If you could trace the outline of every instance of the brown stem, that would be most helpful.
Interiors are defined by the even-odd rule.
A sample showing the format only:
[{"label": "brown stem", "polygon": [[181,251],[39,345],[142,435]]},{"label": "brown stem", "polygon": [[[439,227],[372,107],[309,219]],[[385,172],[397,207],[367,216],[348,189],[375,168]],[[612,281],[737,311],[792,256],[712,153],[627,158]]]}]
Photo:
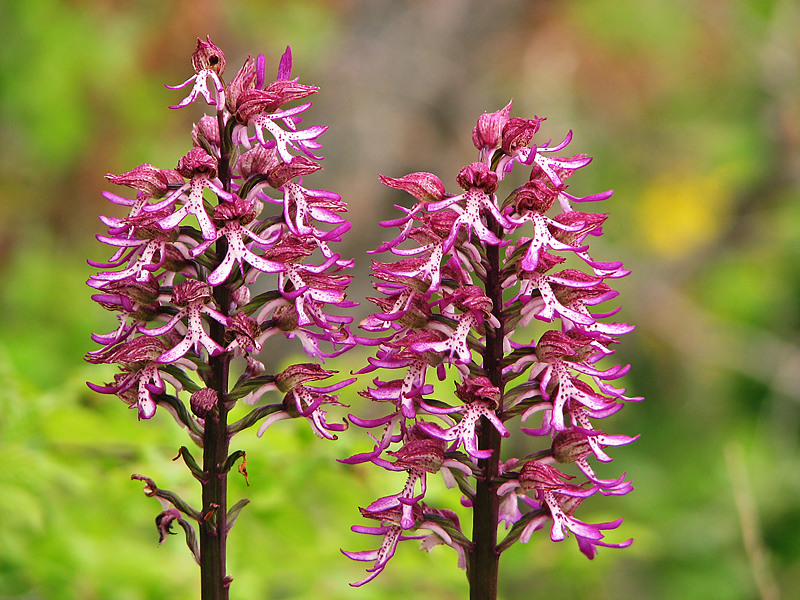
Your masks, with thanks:
[{"label": "brown stem", "polygon": [[[229,440],[227,430],[227,398],[230,357],[224,353],[208,360],[213,373],[207,380],[208,385],[218,393],[217,411],[205,418],[203,468],[208,475],[208,480],[202,487],[202,518],[199,529],[201,580],[201,600],[227,600],[230,580],[226,573],[227,513],[227,473],[224,468],[229,454]],[[222,141],[222,156],[219,161],[219,176],[225,190],[230,192],[230,145]],[[212,291],[218,309],[227,316],[230,299],[230,289],[228,285],[219,285]],[[224,346],[225,327],[212,319],[210,326],[210,335],[214,341]],[[227,252],[227,241],[223,236],[216,244],[217,256],[224,257]],[[221,139],[226,138],[221,113],[218,117]]]},{"label": "brown stem", "polygon": [[[501,445],[501,435],[485,417],[481,419],[481,428],[478,439],[478,447],[482,450],[492,450],[491,458],[479,460],[478,465],[481,475],[477,478],[475,499],[473,505],[473,549],[470,554],[468,575],[471,600],[495,600],[497,596],[497,587],[499,568],[499,553],[497,549],[497,527],[499,512],[499,499],[493,484],[498,474]],[[503,392],[502,369],[504,326],[501,316],[502,306],[502,290],[500,278],[500,250],[498,246],[486,245],[487,271],[485,285],[486,295],[493,301],[493,314],[500,323],[498,329],[486,324],[486,347],[483,366],[487,376],[493,384]],[[503,230],[493,217],[489,216],[489,227],[497,237],[502,238]],[[499,406],[496,412],[499,417],[503,406]]]}]

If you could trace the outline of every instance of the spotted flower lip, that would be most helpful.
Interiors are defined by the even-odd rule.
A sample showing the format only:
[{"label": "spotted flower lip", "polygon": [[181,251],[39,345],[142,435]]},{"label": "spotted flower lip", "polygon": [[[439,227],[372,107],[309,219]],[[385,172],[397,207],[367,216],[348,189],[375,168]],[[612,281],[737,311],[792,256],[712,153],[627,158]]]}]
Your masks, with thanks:
[{"label": "spotted flower lip", "polygon": [[173,296],[173,303],[180,308],[177,314],[173,315],[165,325],[155,328],[139,327],[139,333],[150,336],[160,336],[174,330],[183,317],[188,317],[187,333],[179,343],[158,358],[158,362],[164,364],[173,362],[182,357],[192,348],[198,354],[201,346],[212,356],[223,353],[226,349],[211,338],[203,326],[202,315],[206,315],[223,324],[227,324],[230,319],[208,304],[210,294],[208,286],[196,280],[188,280],[182,285],[176,286]]},{"label": "spotted flower lip", "polygon": [[283,403],[284,409],[273,413],[263,421],[257,433],[259,438],[276,422],[285,419],[303,417],[310,423],[313,432],[320,438],[332,440],[337,439],[337,433],[347,429],[348,425],[346,420],[340,423],[328,423],[326,413],[320,408],[325,404],[344,406],[337,400],[337,396],[331,396],[330,392],[339,390],[355,382],[355,377],[329,386],[319,387],[307,386],[301,383],[294,384],[285,395]]},{"label": "spotted flower lip", "polygon": [[463,447],[464,451],[471,457],[475,459],[483,459],[492,457],[492,450],[479,450],[477,446],[476,427],[481,417],[485,417],[503,437],[508,437],[510,433],[500,420],[496,417],[492,402],[478,400],[453,409],[447,409],[442,414],[460,412],[464,415],[459,423],[445,430],[436,424],[422,421],[417,424],[425,433],[435,438],[451,442]]}]

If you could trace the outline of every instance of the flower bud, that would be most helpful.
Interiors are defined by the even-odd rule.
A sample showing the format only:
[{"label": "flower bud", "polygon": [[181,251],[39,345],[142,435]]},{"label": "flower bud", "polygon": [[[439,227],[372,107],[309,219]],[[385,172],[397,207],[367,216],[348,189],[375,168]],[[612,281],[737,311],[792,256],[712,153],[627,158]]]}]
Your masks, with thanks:
[{"label": "flower bud", "polygon": [[492,194],[498,189],[498,175],[482,162],[476,162],[463,168],[457,178],[457,182],[463,189],[468,191],[473,188],[479,188],[487,194]]},{"label": "flower bud", "polygon": [[210,388],[203,388],[191,394],[190,401],[190,407],[193,414],[200,418],[204,419],[216,409],[218,402],[218,396],[217,391]]},{"label": "flower bud", "polygon": [[168,189],[169,183],[184,183],[176,171],[159,169],[147,163],[135,167],[133,170],[119,175],[107,174],[106,177],[110,182],[119,185],[124,185],[143,192],[152,198],[158,198],[164,196]]},{"label": "flower bud", "polygon": [[565,474],[551,466],[536,460],[531,460],[522,467],[519,479],[519,483],[524,491],[529,491],[533,489],[553,490],[563,487],[565,480],[575,478]]},{"label": "flower bud", "polygon": [[406,443],[398,451],[386,453],[396,458],[395,466],[407,469],[419,469],[429,473],[435,473],[439,471],[443,464],[444,460],[444,451],[447,443],[442,440],[427,437],[425,438],[412,440]]},{"label": "flower bud", "polygon": [[280,391],[286,393],[292,390],[298,385],[311,381],[326,379],[339,372],[336,371],[328,371],[322,368],[319,364],[313,363],[302,363],[293,365],[289,367],[277,375],[275,380],[277,386]]},{"label": "flower bud", "polygon": [[511,155],[520,148],[528,146],[535,133],[538,131],[542,119],[534,116],[534,120],[530,120],[519,118],[512,118],[503,126],[502,137],[502,149],[505,154]]},{"label": "flower bud", "polygon": [[438,177],[430,173],[424,172],[415,172],[398,179],[379,175],[381,182],[389,187],[405,191],[412,195],[418,200],[428,203],[443,200],[445,193],[445,186]]},{"label": "flower bud", "polygon": [[211,293],[211,289],[208,284],[195,279],[188,279],[175,285],[173,289],[172,303],[181,308],[187,306],[191,303],[200,300],[206,301],[212,297]]},{"label": "flower bud", "polygon": [[592,453],[588,440],[587,435],[581,431],[576,429],[569,429],[558,432],[554,438],[551,445],[553,458],[560,463],[569,463],[574,462],[587,456]]},{"label": "flower bud", "polygon": [[284,332],[288,332],[296,330],[298,326],[299,316],[293,303],[281,306],[280,306],[274,311],[273,318],[277,327]]},{"label": "flower bud", "polygon": [[177,169],[180,174],[187,178],[191,178],[198,174],[207,174],[209,178],[215,178],[217,175],[217,161],[202,148],[198,147],[193,147],[185,156],[181,158]]},{"label": "flower bud", "polygon": [[242,285],[231,292],[230,300],[231,302],[231,307],[230,314],[241,308],[250,302],[251,295],[249,287]]},{"label": "flower bud", "polygon": [[218,75],[222,74],[225,68],[225,60],[223,52],[211,41],[210,36],[207,36],[207,42],[197,38],[198,43],[196,49],[191,58],[193,68],[197,74],[203,70],[210,70],[214,72]]},{"label": "flower bud", "polygon": [[221,143],[218,123],[218,119],[209,115],[205,115],[200,119],[198,123],[194,125],[191,133],[194,146],[204,148],[207,152],[209,148],[219,148]]},{"label": "flower bud", "polygon": [[480,116],[472,134],[472,139],[475,146],[480,150],[485,148],[492,149],[496,149],[500,147],[501,139],[501,135],[504,125],[508,122],[513,103],[513,99],[508,105],[499,111],[492,113],[485,113]]}]

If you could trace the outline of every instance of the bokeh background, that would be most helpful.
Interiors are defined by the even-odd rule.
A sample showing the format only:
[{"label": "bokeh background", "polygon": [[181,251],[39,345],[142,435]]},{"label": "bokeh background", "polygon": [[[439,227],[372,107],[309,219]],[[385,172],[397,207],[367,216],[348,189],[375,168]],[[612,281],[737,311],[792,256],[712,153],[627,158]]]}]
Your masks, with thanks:
[{"label": "bokeh background", "polygon": [[[380,186],[376,173],[398,176],[417,170],[437,172],[452,192],[458,170],[475,158],[470,136],[476,117],[514,100],[514,116],[547,116],[540,135],[559,139],[572,128],[571,151],[591,154],[596,160],[569,182],[576,196],[613,188],[616,195],[597,209],[612,213],[592,254],[600,260],[622,260],[634,273],[619,284],[622,320],[638,325],[618,348],[616,358],[634,365],[624,385],[647,400],[614,417],[614,431],[643,435],[638,442],[615,451],[614,473],[626,470],[637,489],[626,497],[585,502],[580,517],[592,522],[626,518],[613,539],[637,539],[629,550],[605,550],[588,562],[570,540],[554,545],[545,532],[503,554],[501,598],[790,599],[800,593],[800,199],[800,7],[795,0],[494,0],[308,0],[287,2],[246,0],[1,0],[0,5],[0,488],[0,599],[187,600],[198,597],[198,571],[178,535],[159,548],[153,519],[160,508],[128,476],[141,472],[191,499],[197,491],[185,469],[170,460],[185,441],[165,412],[144,423],[112,397],[95,395],[84,384],[109,374],[83,363],[91,332],[111,329],[111,316],[89,301],[87,258],[103,261],[109,253],[93,236],[103,230],[96,216],[114,211],[101,196],[105,173],[121,173],[143,162],[172,168],[189,147],[189,127],[201,114],[199,105],[177,112],[166,108],[183,96],[162,86],[186,80],[196,37],[211,34],[234,72],[249,54],[265,53],[271,70],[290,43],[301,82],[321,87],[308,122],[331,125],[323,139],[326,171],[314,175],[314,187],[337,190],[348,201],[355,227],[339,250],[356,258],[358,279],[349,296],[358,302],[368,293],[366,252],[385,237],[375,223],[391,216],[398,197]],[[247,451],[251,487],[234,478],[231,496],[252,498],[232,535],[228,569],[234,576],[232,598],[465,598],[466,580],[451,549],[439,547],[427,554],[406,542],[384,575],[357,592],[346,585],[362,577],[364,565],[351,563],[337,549],[361,550],[375,543],[348,530],[359,518],[357,508],[401,486],[393,475],[334,461],[364,447],[364,431],[350,430],[335,444],[316,440],[302,421],[276,424],[261,440],[246,432],[236,445]],[[332,364],[345,373],[364,364],[357,351]],[[357,411],[361,400],[351,391],[341,397]],[[293,357],[272,356],[276,365]]]}]

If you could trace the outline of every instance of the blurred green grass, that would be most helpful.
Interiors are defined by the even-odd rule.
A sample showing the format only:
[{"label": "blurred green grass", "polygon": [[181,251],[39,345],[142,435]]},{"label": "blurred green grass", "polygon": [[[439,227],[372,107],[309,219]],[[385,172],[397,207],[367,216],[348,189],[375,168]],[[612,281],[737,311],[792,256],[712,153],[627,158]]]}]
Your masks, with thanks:
[{"label": "blurred green grass", "polygon": [[[178,535],[158,547],[153,519],[160,509],[129,476],[137,471],[192,499],[197,490],[183,467],[171,460],[185,440],[164,410],[146,423],[114,399],[93,394],[83,382],[103,380],[102,368],[83,364],[91,332],[108,330],[114,321],[89,299],[87,258],[106,259],[92,235],[102,230],[95,216],[107,213],[103,175],[147,162],[170,168],[186,149],[188,129],[200,112],[167,110],[176,95],[162,86],[185,80],[196,36],[212,35],[235,70],[248,53],[265,53],[273,69],[286,44],[291,44],[300,81],[321,86],[310,120],[331,125],[323,140],[326,158],[321,186],[342,192],[357,226],[340,251],[357,259],[359,282],[350,293],[359,302],[368,292],[365,251],[383,238],[376,221],[391,217],[394,197],[377,183],[377,172],[397,177],[415,169],[437,172],[451,189],[456,172],[473,157],[469,134],[479,113],[500,108],[513,96],[517,116],[548,116],[541,133],[559,139],[574,129],[573,151],[591,153],[596,161],[569,182],[577,195],[614,187],[615,196],[596,209],[612,212],[592,253],[601,260],[623,260],[634,273],[620,284],[621,319],[638,325],[617,350],[616,360],[634,363],[624,385],[646,402],[630,406],[613,421],[614,432],[643,435],[637,443],[615,451],[614,473],[625,469],[637,489],[630,495],[585,504],[589,522],[626,517],[619,534],[637,540],[627,551],[605,550],[591,563],[568,541],[555,545],[542,534],[502,556],[502,598],[568,595],[576,599],[634,597],[665,600],[778,598],[800,588],[800,461],[797,456],[800,420],[800,77],[799,8],[791,0],[500,2],[442,0],[426,3],[357,0],[284,2],[154,2],[33,0],[0,3],[5,39],[0,65],[0,431],[0,599],[188,599],[198,597],[198,571]],[[356,592],[345,584],[363,577],[363,567],[342,557],[338,549],[364,550],[372,541],[349,531],[363,505],[397,487],[397,475],[335,462],[369,443],[355,427],[333,444],[315,440],[303,421],[277,423],[260,439],[246,432],[237,445],[247,451],[251,487],[234,478],[231,496],[251,498],[232,535],[229,562],[233,598],[362,598],[464,598],[467,584],[451,550],[440,547],[427,554],[406,543],[379,579]],[[330,363],[344,374],[363,365],[364,355],[353,353]],[[349,391],[341,399],[357,408],[361,398]],[[431,493],[452,499],[434,485]]]}]

